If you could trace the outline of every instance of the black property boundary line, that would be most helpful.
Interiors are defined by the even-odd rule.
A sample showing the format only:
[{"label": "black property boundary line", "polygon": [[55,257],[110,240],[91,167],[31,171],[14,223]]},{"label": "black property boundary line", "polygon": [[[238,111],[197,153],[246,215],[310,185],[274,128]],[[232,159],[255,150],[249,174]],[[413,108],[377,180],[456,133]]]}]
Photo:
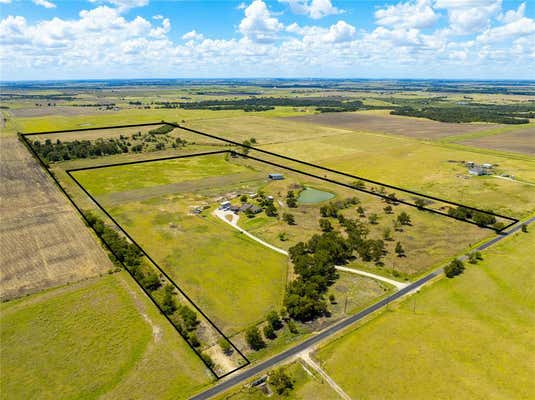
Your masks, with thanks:
[{"label": "black property boundary line", "polygon": [[[185,127],[175,123],[163,121],[157,122],[145,123],[86,128],[26,133],[21,133],[22,136],[28,136],[75,132],[98,130],[103,130],[125,128],[146,126],[165,125],[172,126],[193,133],[247,149],[256,151],[297,163],[355,179],[414,195],[424,198],[468,209],[496,217],[502,218],[511,222],[500,229],[496,229],[489,226],[482,226],[466,219],[460,218],[438,211],[407,202],[396,199],[396,201],[421,210],[423,209],[446,217],[473,224],[479,227],[489,229],[500,233],[520,221],[518,219],[489,211],[480,209],[437,197],[410,190],[358,176],[336,170],[290,157],[277,153],[247,145],[215,135]],[[346,184],[342,184],[353,189],[385,199],[392,200],[385,195],[375,192],[357,188]],[[334,183],[338,181],[330,180]],[[279,167],[285,168],[283,165]],[[279,164],[272,164],[277,166]]]},{"label": "black property boundary line", "polygon": [[[68,175],[77,185],[97,206],[121,231],[130,241],[140,249],[143,254],[167,280],[174,285],[177,289],[193,306],[225,340],[227,340],[238,353],[246,362],[246,363],[236,369],[221,375],[214,374],[219,379],[251,363],[249,360],[220,329],[200,308],[184,291],[159,265],[133,238],[118,222],[80,183],[71,173],[85,170],[85,168],[80,169],[66,170]],[[192,154],[174,157],[177,159],[184,158],[189,158],[197,156],[204,156],[214,154],[222,154],[221,150],[213,153],[208,152],[196,154]],[[95,168],[89,166],[88,170],[95,169]],[[145,162],[152,162],[156,160],[148,160]],[[126,163],[127,165],[131,163]]]},{"label": "black property boundary line", "polygon": [[[230,149],[211,152],[196,153],[192,154],[157,158],[135,161],[123,162],[71,169],[66,171],[73,180],[81,186],[70,173],[80,171],[122,166],[150,162],[164,161],[169,160],[192,157],[219,154],[227,153],[234,154],[263,163],[310,177],[350,189],[373,195],[388,200],[393,200],[386,195],[371,191],[366,189],[358,188],[348,184],[328,178],[317,175],[301,170],[249,155],[240,154]],[[435,210],[421,205],[417,210],[426,211],[480,227],[498,232],[515,224],[517,222],[513,222],[507,225],[499,231],[488,226],[482,226],[473,221],[450,215],[441,211]],[[414,206],[412,203],[396,198],[395,202],[410,206]],[[86,193],[101,208],[102,208],[90,194]],[[110,219],[114,219],[108,215]],[[119,225],[116,221],[113,222]]]},{"label": "black property boundary line", "polygon": [[[390,185],[346,173],[265,150],[246,145],[227,139],[206,133],[181,126],[177,124],[162,121],[150,123],[121,125],[26,133],[19,132],[19,136],[33,155],[80,214],[89,226],[89,222],[81,210],[61,185],[57,179],[29,142],[26,136],[44,135],[51,134],[100,130],[162,125],[167,125],[217,140],[294,162],[378,185],[386,187],[425,198],[463,207],[497,217],[503,218],[512,222],[499,230],[486,226],[482,226],[472,221],[452,216],[442,212],[413,204],[396,198],[396,202],[444,216],[481,227],[493,230],[499,233],[520,221],[517,219],[469,206]],[[235,154],[234,150],[223,150],[212,152],[206,152],[186,155],[165,157],[104,165],[66,170],[67,174],[77,185],[122,232],[131,242],[137,246],[166,279],[174,285],[179,291],[194,307],[238,353],[244,359],[246,363],[233,370],[222,375],[218,375],[202,357],[198,350],[191,346],[183,334],[178,331],[170,319],[145,289],[133,276],[121,261],[122,265],[175,329],[179,333],[217,379],[225,377],[250,364],[249,360],[234,344],[191,299],[161,268],[146,252],[100,204],[76,179],[70,172],[96,169],[116,166],[138,164],[147,162],[160,161],[223,153]],[[357,188],[348,184],[283,165],[248,155],[241,155],[248,158],[324,181],[389,200],[394,200],[385,195],[361,188]],[[107,249],[117,258],[111,248],[103,239],[99,237],[100,241],[104,243]]]},{"label": "black property boundary line", "polygon": [[[461,207],[496,217],[499,217],[512,222],[500,229],[497,229],[487,226],[476,225],[480,227],[490,229],[499,233],[520,221],[518,219],[489,211],[480,209],[470,206],[433,196],[376,181],[336,170],[326,167],[290,157],[277,153],[244,144],[228,139],[189,128],[174,123],[164,122],[166,124],[186,131],[245,148],[287,160],[333,173],[385,187],[431,200],[439,201],[444,203]],[[473,223],[465,219],[455,217],[448,214],[425,208],[409,202],[403,202],[403,204],[420,209],[425,209],[447,217],[470,223]],[[379,193],[356,188],[348,184],[347,186],[357,190],[387,199],[389,197]]]},{"label": "black property boundary line", "polygon": [[[135,278],[126,266],[117,256],[108,243],[100,237],[94,228],[90,224],[86,216],[76,203],[66,191],[55,176],[50,170],[28,141],[25,134],[19,133],[19,137],[32,154],[38,161],[41,166],[53,180],[60,190],[68,199],[82,217],[87,226],[91,227],[98,239],[123,267],[156,307],[183,339],[215,377],[219,380],[249,365],[250,361],[234,344],[194,302],[185,293],[160,267],[145,251],[123,228],[87,191],[71,174],[69,169],[66,172],[69,176],[77,185],[122,232],[127,237],[136,245],[166,279],[173,284],[176,288],[213,327],[224,339],[228,341],[231,345],[245,361],[244,364],[222,375],[218,375],[202,356],[202,354],[193,346],[189,342],[183,333],[178,330],[172,321],[150,294]],[[228,151],[223,151],[211,152],[214,154],[220,154]],[[197,155],[197,154],[182,156],[184,158]],[[199,155],[209,155],[209,153],[198,154]],[[155,125],[161,125],[160,122]],[[155,160],[146,160],[149,161],[157,161]],[[86,169],[94,169],[90,167]]]}]

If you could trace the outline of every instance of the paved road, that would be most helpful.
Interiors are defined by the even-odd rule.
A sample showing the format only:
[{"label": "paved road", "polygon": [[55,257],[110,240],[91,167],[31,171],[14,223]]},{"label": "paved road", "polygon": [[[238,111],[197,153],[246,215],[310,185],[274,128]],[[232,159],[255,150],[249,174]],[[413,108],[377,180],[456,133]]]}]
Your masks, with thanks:
[{"label": "paved road", "polygon": [[[291,348],[269,359],[259,363],[241,372],[231,376],[227,379],[203,392],[192,397],[190,400],[207,400],[244,381],[249,379],[263,371],[273,367],[279,363],[296,356],[300,353],[312,347],[322,341],[359,321],[390,303],[418,289],[432,279],[443,273],[443,268],[439,268],[395,293],[352,316],[337,323]],[[507,237],[521,228],[521,224],[519,224],[507,232],[491,239],[477,247],[475,250],[482,251]],[[535,217],[532,217],[523,223],[530,224],[535,222]]]}]

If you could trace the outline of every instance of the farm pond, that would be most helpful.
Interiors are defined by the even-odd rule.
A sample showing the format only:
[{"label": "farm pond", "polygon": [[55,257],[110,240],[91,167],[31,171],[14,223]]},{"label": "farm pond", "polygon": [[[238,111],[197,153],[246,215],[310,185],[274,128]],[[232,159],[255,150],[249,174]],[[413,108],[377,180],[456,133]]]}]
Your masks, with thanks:
[{"label": "farm pond", "polygon": [[336,196],[332,193],[323,191],[308,187],[301,191],[298,198],[298,202],[304,204],[312,204],[322,202],[333,198]]}]

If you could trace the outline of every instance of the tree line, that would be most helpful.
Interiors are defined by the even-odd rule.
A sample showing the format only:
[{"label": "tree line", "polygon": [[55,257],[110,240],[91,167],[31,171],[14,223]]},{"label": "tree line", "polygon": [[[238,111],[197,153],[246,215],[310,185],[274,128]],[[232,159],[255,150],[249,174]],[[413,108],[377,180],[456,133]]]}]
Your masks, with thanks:
[{"label": "tree line", "polygon": [[252,98],[240,99],[205,100],[194,102],[182,102],[176,103],[180,108],[187,109],[206,109],[217,110],[240,109],[247,111],[265,111],[273,108],[277,106],[296,107],[314,107],[321,112],[355,111],[363,107],[363,103],[359,100],[342,100],[331,98],[310,98],[298,97],[294,98],[276,97],[250,97]]},{"label": "tree line", "polygon": [[[115,230],[105,224],[103,220],[89,211],[85,211],[84,215],[89,226],[93,228],[96,233],[111,249],[110,259],[117,265],[124,265],[138,283],[146,290],[149,295],[160,307],[163,313],[167,315],[176,328],[193,347],[199,348],[201,344],[196,333],[198,327],[200,323],[197,313],[188,306],[177,301],[177,293],[174,286],[169,282],[167,282],[160,276],[144,261],[142,252],[139,247],[129,241]],[[203,353],[201,357],[212,367],[216,366],[208,355]]]},{"label": "tree line", "polygon": [[429,119],[442,122],[459,123],[480,122],[484,122],[504,124],[525,124],[529,123],[529,119],[516,117],[517,114],[512,114],[515,116],[511,116],[506,112],[498,112],[496,108],[464,106],[462,107],[431,107],[418,109],[407,106],[398,108],[389,113],[395,115],[418,117]]},{"label": "tree line", "polygon": [[[169,145],[174,148],[183,147],[188,143],[180,138],[174,138],[163,136],[175,129],[167,124],[143,134],[140,132],[133,134],[129,137],[122,135],[117,138],[100,138],[93,141],[87,140],[62,141],[58,138],[55,142],[47,138],[43,143],[39,140],[33,141],[32,146],[40,156],[43,159],[47,162],[57,162],[83,158],[87,158],[111,155],[132,152],[136,153],[151,149],[156,150],[163,150]],[[156,135],[161,135],[161,138],[157,138]],[[149,147],[152,142],[154,145]]]}]

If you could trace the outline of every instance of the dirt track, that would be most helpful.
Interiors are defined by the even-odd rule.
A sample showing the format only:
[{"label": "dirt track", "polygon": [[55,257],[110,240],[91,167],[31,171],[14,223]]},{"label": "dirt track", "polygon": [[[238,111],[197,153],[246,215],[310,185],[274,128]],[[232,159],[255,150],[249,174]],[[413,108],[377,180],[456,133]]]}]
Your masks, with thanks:
[{"label": "dirt track", "polygon": [[1,164],[0,173],[0,212],[1,216],[0,235],[0,298],[4,299],[16,297],[50,287],[76,281],[105,272],[110,269],[112,265],[103,249],[84,224],[68,201],[16,137],[5,136],[1,138],[0,147]]}]

